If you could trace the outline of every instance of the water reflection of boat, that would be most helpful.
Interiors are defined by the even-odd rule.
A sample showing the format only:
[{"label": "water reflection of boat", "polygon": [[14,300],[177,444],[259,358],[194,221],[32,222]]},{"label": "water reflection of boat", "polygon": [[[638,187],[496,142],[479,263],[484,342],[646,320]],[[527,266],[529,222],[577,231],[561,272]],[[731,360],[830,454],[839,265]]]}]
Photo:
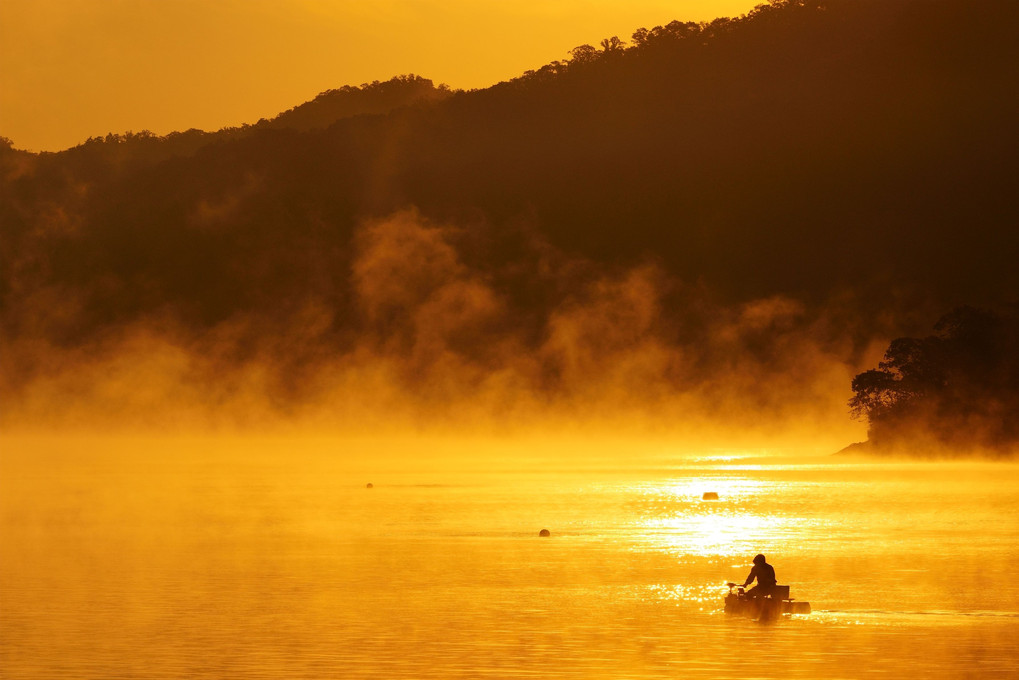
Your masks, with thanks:
[{"label": "water reflection of boat", "polygon": [[772,594],[764,597],[756,598],[748,597],[743,586],[731,582],[727,584],[729,591],[725,598],[725,613],[732,615],[740,615],[759,620],[771,620],[782,615],[801,614],[808,614],[812,611],[809,602],[797,601],[790,597],[790,586],[776,585]]}]

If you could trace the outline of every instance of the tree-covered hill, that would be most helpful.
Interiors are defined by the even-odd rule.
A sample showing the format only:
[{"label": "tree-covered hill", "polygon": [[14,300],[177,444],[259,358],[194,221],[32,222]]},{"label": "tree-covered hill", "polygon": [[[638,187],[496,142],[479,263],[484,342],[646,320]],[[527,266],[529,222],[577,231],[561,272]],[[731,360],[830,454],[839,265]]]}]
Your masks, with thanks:
[{"label": "tree-covered hill", "polygon": [[[769,298],[785,298],[812,310],[832,310],[824,337],[851,339],[843,355],[858,357],[874,334],[912,332],[927,311],[1017,298],[1019,241],[1015,209],[1019,64],[1019,4],[1008,0],[784,0],[761,6],[744,17],[699,24],[675,22],[569,50],[568,58],[483,90],[451,92],[416,77],[329,92],[268,122],[212,133],[110,136],[59,153],[31,154],[0,146],[0,329],[6,342],[33,340],[62,347],[88,347],[129,324],[157,319],[191,338],[222,329],[248,315],[261,318],[259,338],[236,342],[252,354],[267,335],[286,336],[309,300],[330,310],[313,350],[296,343],[292,356],[347,351],[369,332],[386,338],[391,329],[365,310],[361,270],[366,226],[410,208],[456,252],[454,272],[471,271],[502,304],[499,319],[458,335],[458,350],[477,360],[511,329],[521,346],[533,350],[548,339],[558,310],[590,293],[592,282],[651,265],[670,283],[662,288],[663,342],[696,344],[705,353],[701,373],[722,360],[704,341],[707,312],[675,291],[697,289],[711,305],[738,306]],[[30,351],[4,366],[8,384],[20,385],[46,367]],[[769,355],[765,341],[749,350]]]}]

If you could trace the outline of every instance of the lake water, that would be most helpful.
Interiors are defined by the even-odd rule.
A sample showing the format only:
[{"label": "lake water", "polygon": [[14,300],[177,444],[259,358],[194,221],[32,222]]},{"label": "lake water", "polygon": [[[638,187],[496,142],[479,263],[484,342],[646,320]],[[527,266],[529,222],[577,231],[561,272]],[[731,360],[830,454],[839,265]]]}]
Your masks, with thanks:
[{"label": "lake water", "polygon": [[[542,463],[523,443],[514,458],[513,446],[438,456],[390,456],[384,444],[267,442],[256,451],[208,442],[6,442],[0,457],[0,674],[5,678],[715,678],[1014,677],[1019,649],[1019,465],[858,463],[829,458],[753,458],[716,451],[702,456],[608,457]],[[767,625],[721,613],[726,580],[742,582],[757,551],[765,553],[794,597],[811,602],[814,612]],[[719,493],[719,501],[700,500],[705,490]]]}]

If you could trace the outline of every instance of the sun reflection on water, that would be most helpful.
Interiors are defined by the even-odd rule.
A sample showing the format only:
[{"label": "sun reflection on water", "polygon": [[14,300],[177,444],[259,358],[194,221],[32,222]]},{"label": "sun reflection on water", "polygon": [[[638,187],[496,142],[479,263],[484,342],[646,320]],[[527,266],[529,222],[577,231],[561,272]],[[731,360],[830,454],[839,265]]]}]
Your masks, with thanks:
[{"label": "sun reflection on water", "polygon": [[705,492],[717,492],[720,501],[728,503],[734,501],[744,501],[751,497],[761,493],[766,484],[759,480],[750,479],[742,476],[694,476],[687,478],[672,481],[666,486],[647,489],[646,493],[652,495],[657,492],[660,496],[673,502],[694,501],[701,501]]},{"label": "sun reflection on water", "polygon": [[737,512],[713,513],[707,514],[682,514],[670,517],[647,519],[644,525],[652,530],[662,548],[676,554],[691,554],[699,556],[745,556],[751,549],[748,539],[748,534],[759,536],[766,531],[779,529],[789,520]]},{"label": "sun reflection on water", "polygon": [[682,585],[674,584],[651,584],[638,590],[637,596],[644,601],[683,603],[697,605],[700,610],[713,610],[721,608],[722,597],[719,593],[724,593],[725,588],[716,584]]},{"label": "sun reflection on water", "polygon": [[[664,551],[677,557],[687,556],[737,558],[741,566],[749,555],[759,551],[756,546],[775,542],[777,538],[790,536],[801,522],[799,518],[765,511],[758,499],[776,493],[773,483],[732,475],[697,475],[673,480],[663,486],[649,486],[639,490],[642,506],[639,513],[640,549]],[[705,500],[706,493],[717,494],[717,500]]]}]

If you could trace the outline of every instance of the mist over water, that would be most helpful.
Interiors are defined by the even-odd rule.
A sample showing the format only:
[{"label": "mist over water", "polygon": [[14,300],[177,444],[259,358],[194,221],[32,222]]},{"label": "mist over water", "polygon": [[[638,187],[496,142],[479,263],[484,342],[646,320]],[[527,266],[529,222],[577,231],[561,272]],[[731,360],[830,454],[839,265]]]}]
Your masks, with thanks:
[{"label": "mist over water", "polygon": [[[1014,180],[1018,3],[952,0],[776,0],[735,19],[639,28],[628,46],[615,37],[488,89],[456,93],[415,75],[330,91],[269,121],[215,132],[110,135],[55,154],[32,154],[0,140],[0,672],[10,678],[505,678],[988,676],[1013,672],[1019,617],[1016,468],[999,462],[906,463],[889,455],[1015,455],[1019,402],[1019,279]],[[723,583],[742,580],[759,551],[814,612],[767,625],[722,614]],[[821,457],[865,438],[883,462]]]},{"label": "mist over water", "polygon": [[[621,448],[560,442],[558,456],[525,442],[370,440],[139,440],[8,442],[0,459],[0,598],[4,602],[0,657],[6,677],[343,677],[430,678],[535,676],[548,677],[859,677],[917,673],[933,678],[1009,672],[1019,625],[1019,588],[1011,577],[1015,562],[1016,470],[1010,465],[834,462],[832,458],[764,458],[738,451]],[[767,626],[721,613],[725,580],[742,581],[756,552],[764,552],[794,597],[811,602],[814,612]],[[704,491],[716,491],[719,501],[701,501]]]}]

